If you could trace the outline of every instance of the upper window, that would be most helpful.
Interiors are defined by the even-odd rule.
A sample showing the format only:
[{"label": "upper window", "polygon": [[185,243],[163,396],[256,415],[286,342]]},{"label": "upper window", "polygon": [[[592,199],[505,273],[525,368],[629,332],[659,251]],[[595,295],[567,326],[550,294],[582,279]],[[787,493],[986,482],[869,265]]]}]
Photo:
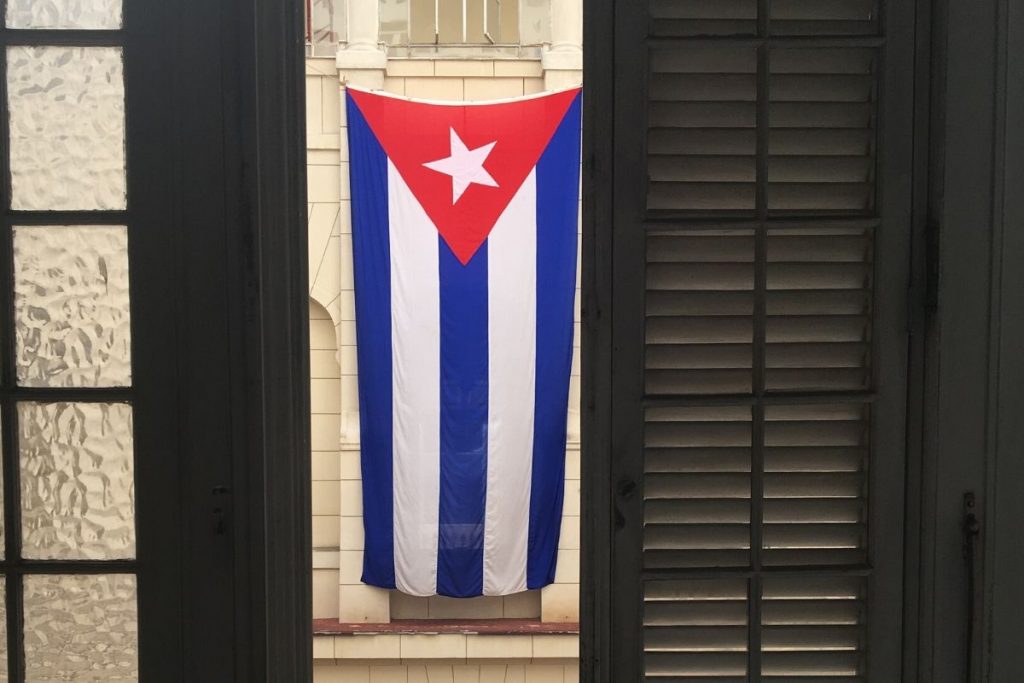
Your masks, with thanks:
[{"label": "upper window", "polygon": [[305,27],[307,50],[307,56],[335,56],[339,41],[345,39],[347,33],[346,18],[346,8],[343,0],[305,0]]},{"label": "upper window", "polygon": [[549,0],[380,0],[381,40],[390,46],[423,45],[538,45],[549,40],[548,19]]},{"label": "upper window", "polygon": [[[510,47],[537,46],[550,42],[550,0],[379,0],[380,42],[390,47],[467,46],[475,48],[490,46]],[[305,0],[307,56],[334,56],[339,44],[347,40],[346,6],[343,0]],[[361,2],[373,2],[378,0],[354,0]]]}]

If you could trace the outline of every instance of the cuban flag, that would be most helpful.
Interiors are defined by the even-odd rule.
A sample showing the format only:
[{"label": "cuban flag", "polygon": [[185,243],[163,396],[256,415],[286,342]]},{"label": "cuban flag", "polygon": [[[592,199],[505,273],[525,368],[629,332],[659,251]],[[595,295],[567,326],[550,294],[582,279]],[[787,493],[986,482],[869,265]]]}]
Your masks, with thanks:
[{"label": "cuban flag", "polygon": [[553,582],[562,510],[568,391],[572,355],[580,150],[580,89],[516,100],[481,104],[421,102],[348,88],[347,111],[351,186],[365,544],[363,582],[416,595],[476,596],[512,594]]}]

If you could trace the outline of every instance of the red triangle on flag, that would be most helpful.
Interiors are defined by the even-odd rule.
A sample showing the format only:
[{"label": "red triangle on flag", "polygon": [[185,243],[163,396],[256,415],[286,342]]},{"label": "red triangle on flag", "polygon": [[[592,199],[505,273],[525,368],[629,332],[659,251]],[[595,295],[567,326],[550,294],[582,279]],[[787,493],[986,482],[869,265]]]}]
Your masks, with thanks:
[{"label": "red triangle on flag", "polygon": [[486,239],[501,214],[536,164],[572,102],[579,92],[579,88],[548,95],[492,104],[440,103],[419,102],[371,92],[349,89],[350,94],[391,161],[457,258],[465,265]]}]

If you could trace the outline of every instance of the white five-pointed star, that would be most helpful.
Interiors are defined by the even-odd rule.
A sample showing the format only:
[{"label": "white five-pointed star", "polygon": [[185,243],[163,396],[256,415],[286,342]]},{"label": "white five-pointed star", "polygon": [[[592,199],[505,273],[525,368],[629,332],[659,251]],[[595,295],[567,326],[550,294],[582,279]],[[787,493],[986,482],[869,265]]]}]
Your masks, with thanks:
[{"label": "white five-pointed star", "polygon": [[426,167],[452,177],[452,205],[456,203],[471,184],[477,184],[493,187],[498,187],[497,183],[482,165],[497,142],[492,142],[472,150],[468,149],[453,128],[450,128],[450,157],[422,164]]}]

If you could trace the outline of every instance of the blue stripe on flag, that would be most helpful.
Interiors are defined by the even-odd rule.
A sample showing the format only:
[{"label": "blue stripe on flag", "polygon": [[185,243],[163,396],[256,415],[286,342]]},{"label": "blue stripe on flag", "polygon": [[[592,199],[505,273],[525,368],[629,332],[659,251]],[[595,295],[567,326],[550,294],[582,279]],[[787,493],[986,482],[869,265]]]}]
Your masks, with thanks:
[{"label": "blue stripe on flag", "polygon": [[553,582],[563,504],[568,387],[572,356],[574,298],[575,296],[580,145],[580,99],[577,95],[537,165],[537,238],[535,419],[527,567],[527,587],[538,588]]},{"label": "blue stripe on flag", "polygon": [[362,582],[385,588],[395,588],[393,521],[393,438],[390,254],[386,155],[353,99],[347,96],[347,109],[351,178],[354,268],[354,284],[356,292],[357,340],[361,454],[363,485],[363,520],[366,535]]},{"label": "blue stripe on flag", "polygon": [[440,235],[439,256],[441,336],[440,415],[440,488],[437,593],[454,597],[481,596],[483,588],[483,538],[485,514],[487,469],[488,380],[488,331],[487,246],[486,241],[464,267]]}]

